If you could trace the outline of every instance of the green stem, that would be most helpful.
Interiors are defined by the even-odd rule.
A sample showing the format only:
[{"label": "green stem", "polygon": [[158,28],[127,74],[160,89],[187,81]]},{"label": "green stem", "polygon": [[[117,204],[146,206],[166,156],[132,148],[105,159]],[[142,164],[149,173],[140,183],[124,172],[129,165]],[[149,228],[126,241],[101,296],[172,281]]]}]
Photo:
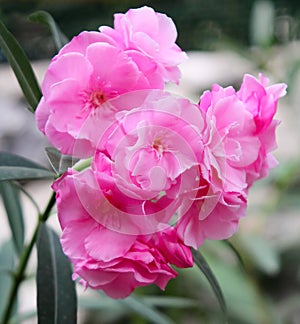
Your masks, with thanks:
[{"label": "green stem", "polygon": [[19,264],[13,277],[14,280],[7,301],[7,305],[3,314],[3,318],[0,323],[7,324],[10,318],[12,309],[16,298],[19,287],[24,278],[24,273],[26,269],[32,250],[36,241],[40,226],[44,222],[46,222],[55,203],[55,193],[53,192],[49,201],[45,209],[44,213],[39,215],[39,219],[30,241],[26,248],[24,250],[19,262]]}]

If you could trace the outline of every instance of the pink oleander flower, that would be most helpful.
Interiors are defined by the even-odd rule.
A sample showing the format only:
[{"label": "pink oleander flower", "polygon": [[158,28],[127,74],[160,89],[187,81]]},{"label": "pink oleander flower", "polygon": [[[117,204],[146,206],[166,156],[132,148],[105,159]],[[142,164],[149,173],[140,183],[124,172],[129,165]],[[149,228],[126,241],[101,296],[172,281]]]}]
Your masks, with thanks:
[{"label": "pink oleander flower", "polygon": [[[120,233],[105,227],[96,221],[94,215],[89,214],[89,207],[84,202],[82,195],[89,196],[97,206],[97,201],[102,200],[104,196],[98,195],[99,189],[94,173],[90,168],[80,172],[70,170],[53,183],[53,188],[56,193],[58,216],[63,231],[61,239],[62,249],[74,265],[74,279],[81,277],[80,281],[84,286],[102,290],[109,296],[113,298],[123,298],[127,296],[137,287],[154,284],[163,289],[171,278],[175,278],[177,273],[169,264],[173,264],[179,267],[192,267],[193,259],[190,249],[178,238],[176,230],[172,228],[150,235],[133,235]],[[96,207],[93,206],[93,213]]]},{"label": "pink oleander flower", "polygon": [[[75,141],[82,146],[82,156],[92,156],[94,145],[89,136],[81,132],[87,119],[104,106],[106,101],[126,92],[149,88],[149,84],[147,80],[130,57],[118,48],[103,42],[88,43],[97,39],[97,35],[82,33],[66,49],[61,51],[53,60],[47,70],[42,86],[43,95],[36,112],[36,118],[39,129],[45,134],[53,145],[65,154],[73,155]],[[113,112],[109,114],[113,119]],[[74,47],[74,51],[68,51]]]},{"label": "pink oleander flower", "polygon": [[275,134],[275,129],[278,124],[273,118],[276,111],[278,99],[284,95],[286,86],[282,83],[268,87],[266,78],[261,75],[260,81],[249,75],[245,75],[240,91],[236,92],[232,87],[224,88],[214,84],[212,91],[206,91],[201,97],[199,108],[205,113],[206,119],[205,129],[203,133],[204,151],[204,162],[201,166],[201,177],[199,183],[199,190],[192,206],[184,215],[180,215],[180,220],[177,226],[179,234],[185,243],[196,248],[202,244],[205,239],[225,239],[233,235],[237,229],[239,219],[245,215],[248,191],[253,182],[265,176],[272,165],[270,161],[274,159],[270,152],[276,147]]},{"label": "pink oleander flower", "polygon": [[278,100],[286,94],[286,84],[283,83],[279,84],[269,85],[269,80],[264,75],[260,74],[258,79],[250,75],[245,75],[240,89],[237,93],[237,95],[244,104],[246,109],[252,114],[256,129],[255,133],[260,143],[259,151],[257,159],[250,165],[246,167],[247,175],[247,182],[249,186],[253,184],[253,182],[268,175],[269,169],[277,165],[277,161],[276,160],[271,152],[277,147],[275,131],[280,121],[273,119],[277,109]]},{"label": "pink oleander flower", "polygon": [[113,42],[116,46],[120,46],[139,66],[142,71],[147,75],[152,73],[153,79],[162,79],[162,81],[170,81],[178,83],[180,76],[180,71],[178,65],[187,59],[186,55],[175,43],[177,36],[176,28],[171,18],[167,17],[165,14],[157,13],[150,7],[145,6],[137,9],[130,9],[126,14],[114,14],[114,28],[104,26],[100,27],[100,31],[107,37],[109,42]]},{"label": "pink oleander flower", "polygon": [[[117,219],[123,224],[121,231],[147,234],[161,230],[166,227],[178,208],[187,209],[192,201],[192,197],[197,193],[193,189],[198,183],[198,165],[201,164],[203,152],[201,131],[203,127],[203,117],[201,111],[187,100],[157,90],[140,92],[135,95],[126,94],[109,102],[117,112],[120,106],[123,110],[116,114],[116,120],[104,133],[99,142],[92,166],[96,174],[101,190],[113,205],[117,207],[113,214],[110,209],[110,215],[98,214],[105,226],[113,226]],[[128,110],[124,102],[130,107],[136,108]]]},{"label": "pink oleander flower", "polygon": [[203,181],[201,184],[193,203],[189,209],[183,215],[180,213],[179,221],[175,226],[180,237],[186,245],[194,247],[196,249],[203,244],[206,239],[215,240],[220,240],[229,238],[237,231],[239,219],[245,215],[247,204],[247,195],[243,192],[222,192],[215,190],[212,185]]},{"label": "pink oleander flower", "polygon": [[83,32],[74,38],[66,45],[60,51],[53,59],[48,68],[42,85],[43,96],[37,108],[36,119],[38,127],[48,138],[51,143],[64,154],[74,155],[74,145],[76,141],[76,154],[80,157],[87,157],[92,155],[95,147],[92,137],[97,138],[93,131],[82,131],[86,120],[100,108],[105,110],[103,120],[98,126],[99,120],[94,121],[94,129],[99,127],[102,129],[106,127],[105,121],[113,119],[114,113],[103,107],[108,100],[124,93],[144,89],[163,89],[165,81],[171,81],[178,82],[180,75],[177,65],[186,59],[186,54],[175,44],[176,36],[176,28],[171,19],[162,14],[155,13],[152,8],[144,7],[139,9],[130,10],[124,15],[115,15],[115,30],[108,27],[101,27],[102,32]]}]

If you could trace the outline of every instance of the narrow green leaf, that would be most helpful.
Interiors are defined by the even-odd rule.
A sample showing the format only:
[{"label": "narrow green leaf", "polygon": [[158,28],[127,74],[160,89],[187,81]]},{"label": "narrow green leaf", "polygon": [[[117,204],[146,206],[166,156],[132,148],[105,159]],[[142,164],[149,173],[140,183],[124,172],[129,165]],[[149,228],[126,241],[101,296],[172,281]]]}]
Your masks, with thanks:
[{"label": "narrow green leaf", "polygon": [[33,179],[54,178],[56,175],[44,167],[30,160],[18,155],[13,154],[6,152],[0,152],[0,181],[7,180],[14,180]]},{"label": "narrow green leaf", "polygon": [[45,166],[39,165],[39,164],[21,156],[7,152],[1,151],[0,154],[0,166],[9,166],[18,167],[16,166],[31,168],[36,169],[49,170],[44,167]]},{"label": "narrow green leaf", "polygon": [[52,34],[57,50],[59,51],[68,41],[67,37],[64,35],[58,26],[53,18],[48,12],[44,11],[41,10],[34,13],[29,16],[29,20],[33,22],[45,24],[50,30]]},{"label": "narrow green leaf", "polygon": [[62,155],[60,151],[53,147],[47,147],[45,148],[48,159],[52,167],[57,174],[61,174],[67,171],[68,168],[73,166],[73,165],[79,161],[79,159],[73,157],[68,155]]},{"label": "narrow green leaf", "polygon": [[13,182],[12,183],[14,187],[15,187],[26,196],[35,208],[37,212],[38,215],[41,214],[41,211],[37,203],[33,197],[27,192],[21,184],[15,181]]},{"label": "narrow green leaf", "polygon": [[29,168],[25,167],[2,166],[1,166],[0,167],[0,181],[7,180],[24,180],[41,179],[45,179],[49,178],[51,179],[55,178],[56,175],[54,173],[47,170]]},{"label": "narrow green leaf", "polygon": [[192,248],[192,252],[194,259],[195,262],[199,269],[200,269],[207,279],[217,298],[220,305],[222,311],[225,316],[226,316],[226,312],[227,313],[225,300],[221,289],[219,284],[208,263],[207,262],[201,252]]},{"label": "narrow green leaf", "polygon": [[221,242],[224,242],[232,251],[235,255],[242,269],[244,270],[246,269],[243,259],[241,255],[234,245],[228,240],[224,240]]},{"label": "narrow green leaf", "polygon": [[12,234],[14,244],[18,255],[21,255],[24,247],[24,225],[23,214],[20,199],[19,190],[8,181],[2,181],[0,184],[0,191],[6,211]]},{"label": "narrow green leaf", "polygon": [[54,231],[48,228],[46,224],[42,223],[40,229],[37,242],[38,261],[37,276],[37,302],[38,318],[39,324],[50,324],[76,323],[77,317],[77,300],[74,281],[72,281],[72,273],[70,263],[68,259],[63,253],[58,236]]},{"label": "narrow green leaf", "polygon": [[[7,241],[1,246],[0,251],[0,290],[1,294],[0,303],[0,321],[1,321],[7,301],[11,286],[13,282],[13,277],[10,272],[13,272],[15,264],[14,255],[14,249],[13,245],[11,241]],[[13,313],[17,312],[16,311],[16,305],[15,305]]]},{"label": "narrow green leaf", "polygon": [[7,29],[4,24],[0,20],[0,45],[10,65],[13,70],[25,97],[29,105],[31,111],[34,112],[37,106],[42,95],[37,81],[34,73],[26,55],[22,48],[15,38]]},{"label": "narrow green leaf", "polygon": [[174,324],[174,322],[168,317],[149,305],[148,305],[132,295],[122,300],[119,300],[120,303],[126,306],[132,310],[136,313],[140,315],[144,318],[148,320],[152,323],[159,324]]}]

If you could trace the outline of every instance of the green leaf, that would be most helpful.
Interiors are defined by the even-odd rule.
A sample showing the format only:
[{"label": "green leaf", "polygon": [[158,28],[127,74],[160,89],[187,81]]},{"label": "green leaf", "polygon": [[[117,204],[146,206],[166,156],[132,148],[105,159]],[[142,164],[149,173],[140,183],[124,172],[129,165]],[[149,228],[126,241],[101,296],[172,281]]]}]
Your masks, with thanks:
[{"label": "green leaf", "polygon": [[152,323],[161,324],[174,324],[174,322],[168,317],[149,305],[148,305],[132,295],[122,300],[118,300],[119,302],[120,303],[126,306],[132,310],[136,313],[140,315],[144,318],[148,320]]},{"label": "green leaf", "polygon": [[44,167],[45,166],[39,165],[39,164],[21,156],[7,152],[1,151],[0,154],[0,166],[12,166],[17,167],[17,166],[30,168],[37,169],[49,170]]},{"label": "green leaf", "polygon": [[64,254],[61,247],[59,239],[56,233],[52,230],[43,222],[40,227],[37,243],[38,260],[37,277],[37,300],[38,320],[39,324],[51,324],[76,323],[77,317],[77,300],[74,281],[72,279],[72,273],[70,263],[68,259]]},{"label": "green leaf", "polygon": [[41,213],[41,211],[37,203],[33,197],[27,192],[21,184],[15,181],[13,183],[14,187],[15,187],[26,196],[35,208],[36,210],[38,215],[42,214]]},{"label": "green leaf", "polygon": [[7,180],[16,180],[31,179],[54,178],[56,175],[44,167],[38,164],[23,157],[13,154],[5,152],[0,152],[0,181]]},{"label": "green leaf", "polygon": [[224,242],[232,251],[235,255],[242,269],[244,270],[246,269],[245,264],[241,255],[234,245],[228,240],[224,240],[221,242]]},{"label": "green leaf", "polygon": [[56,175],[54,173],[47,170],[28,168],[24,167],[20,167],[0,166],[0,181],[7,180],[24,180],[41,179],[45,179],[49,178],[51,179],[55,178]]},{"label": "green leaf", "polygon": [[[228,308],[227,313],[228,319],[228,323],[241,323],[245,324],[262,323],[270,323],[266,319],[270,318],[268,312],[265,297],[258,287],[252,276],[245,271],[241,271],[241,268],[229,258],[229,261],[226,257],[228,254],[225,248],[223,249],[224,255],[220,249],[220,254],[211,253],[210,247],[211,245],[215,246],[218,241],[206,241],[200,249],[205,249],[205,257],[213,270],[216,277],[221,286],[226,302]],[[198,282],[203,288],[204,284],[207,288],[208,282],[204,276],[201,276],[195,271],[199,269],[195,267],[190,269],[184,269],[183,273],[189,281],[187,289],[196,288]],[[194,291],[200,299],[206,299],[207,291],[205,288],[202,292]],[[212,314],[216,311],[215,307],[208,302],[205,307],[210,310],[210,314]],[[212,323],[222,323],[221,318],[217,321],[212,321]]]},{"label": "green leaf", "polygon": [[45,148],[47,155],[48,159],[52,167],[57,174],[61,174],[67,171],[68,168],[73,166],[73,165],[79,161],[79,159],[73,157],[68,155],[62,155],[60,151],[53,147],[47,147]]},{"label": "green leaf", "polygon": [[23,214],[20,199],[19,191],[13,184],[8,181],[2,181],[0,184],[0,193],[2,197],[8,219],[12,233],[13,241],[18,255],[21,255],[24,247],[24,227]]},{"label": "green leaf", "polygon": [[[7,241],[1,246],[0,251],[0,290],[1,294],[0,303],[0,322],[3,315],[6,305],[11,286],[13,282],[13,278],[12,274],[11,274],[14,269],[15,264],[14,255],[14,250],[13,245],[11,241]],[[16,311],[16,305],[15,305],[13,313],[17,312]]]},{"label": "green leaf", "polygon": [[53,18],[48,12],[44,11],[41,10],[34,13],[29,16],[29,20],[33,22],[45,24],[50,30],[52,34],[57,50],[59,51],[68,41],[67,37],[64,35],[58,26]]},{"label": "green leaf", "polygon": [[222,291],[218,282],[209,265],[206,261],[203,255],[199,251],[192,248],[192,252],[194,259],[195,262],[199,269],[200,269],[207,279],[217,298],[220,305],[222,311],[225,317],[227,313],[225,300]]},{"label": "green leaf", "polygon": [[31,111],[34,112],[39,102],[42,95],[37,81],[34,73],[31,66],[25,53],[20,45],[14,37],[7,29],[4,24],[0,20],[0,45],[10,65],[13,70],[25,97],[29,105]]}]

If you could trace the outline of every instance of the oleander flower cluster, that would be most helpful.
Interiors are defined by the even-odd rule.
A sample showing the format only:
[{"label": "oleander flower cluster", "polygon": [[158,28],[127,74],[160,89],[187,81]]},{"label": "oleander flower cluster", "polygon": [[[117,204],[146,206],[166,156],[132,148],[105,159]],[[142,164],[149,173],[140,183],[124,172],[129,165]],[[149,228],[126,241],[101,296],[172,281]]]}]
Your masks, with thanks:
[{"label": "oleander flower cluster", "polygon": [[102,290],[111,298],[122,298],[127,296],[137,287],[154,284],[164,289],[171,278],[175,278],[177,273],[173,267],[184,268],[193,266],[191,247],[197,249],[206,239],[219,240],[228,238],[236,232],[240,218],[245,216],[248,192],[254,182],[266,176],[269,170],[277,164],[272,152],[276,147],[275,131],[279,122],[274,119],[279,98],[285,95],[286,84],[269,85],[266,77],[261,74],[258,78],[246,74],[238,92],[232,87],[223,88],[215,84],[210,91],[205,91],[197,104],[167,92],[164,88],[166,82],[179,82],[180,76],[179,64],[186,60],[187,56],[176,44],[177,33],[174,23],[170,18],[147,7],[130,9],[126,14],[115,14],[113,28],[104,26],[93,32],[84,31],[63,47],[50,63],[42,85],[43,96],[35,113],[38,127],[61,153],[84,159],[90,158],[90,165],[82,170],[70,168],[54,182],[53,188],[56,193],[58,215],[62,231],[61,241],[64,252],[74,265],[74,279],[78,277],[83,286]]}]

